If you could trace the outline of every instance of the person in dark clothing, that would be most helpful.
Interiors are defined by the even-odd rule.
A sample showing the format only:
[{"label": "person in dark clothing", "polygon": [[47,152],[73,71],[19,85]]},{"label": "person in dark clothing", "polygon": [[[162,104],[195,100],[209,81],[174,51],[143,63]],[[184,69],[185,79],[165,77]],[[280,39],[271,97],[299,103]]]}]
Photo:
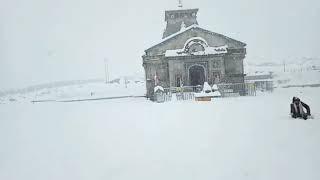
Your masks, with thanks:
[{"label": "person in dark clothing", "polygon": [[[299,98],[295,97],[293,97],[292,102],[290,105],[291,113],[292,118],[303,118],[305,120],[311,115],[310,113],[310,109],[308,105],[301,101],[300,100]],[[304,111],[304,107],[305,108],[307,112]]]}]

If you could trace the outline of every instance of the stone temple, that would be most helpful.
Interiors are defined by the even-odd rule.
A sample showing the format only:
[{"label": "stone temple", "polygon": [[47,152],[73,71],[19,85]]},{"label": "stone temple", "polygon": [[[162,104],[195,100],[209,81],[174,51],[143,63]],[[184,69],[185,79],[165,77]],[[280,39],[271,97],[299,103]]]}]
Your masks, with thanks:
[{"label": "stone temple", "polygon": [[165,11],[165,15],[166,27],[161,41],[157,44],[145,50],[145,54],[142,56],[143,60],[143,66],[145,71],[147,95],[148,99],[153,97],[154,87],[158,85],[167,88],[186,86],[192,86],[203,85],[205,81],[210,84],[229,83],[244,83],[244,72],[243,63],[246,53],[246,44],[223,35],[202,28],[198,25],[197,18],[198,9],[181,9]]}]

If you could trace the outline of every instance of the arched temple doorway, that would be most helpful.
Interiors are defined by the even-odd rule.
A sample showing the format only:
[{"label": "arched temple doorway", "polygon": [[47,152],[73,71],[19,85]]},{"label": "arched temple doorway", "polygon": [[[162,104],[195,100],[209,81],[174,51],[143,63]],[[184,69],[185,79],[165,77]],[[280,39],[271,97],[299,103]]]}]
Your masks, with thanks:
[{"label": "arched temple doorway", "polygon": [[190,85],[192,86],[203,85],[205,81],[205,71],[203,66],[197,65],[195,65],[189,68],[189,75]]}]

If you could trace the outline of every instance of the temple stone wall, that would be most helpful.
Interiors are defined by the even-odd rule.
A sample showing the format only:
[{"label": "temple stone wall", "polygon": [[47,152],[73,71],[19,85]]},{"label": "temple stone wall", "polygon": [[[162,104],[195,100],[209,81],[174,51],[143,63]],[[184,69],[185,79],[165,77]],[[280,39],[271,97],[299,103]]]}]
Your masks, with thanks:
[{"label": "temple stone wall", "polygon": [[225,71],[226,74],[241,74],[245,73],[243,71],[243,59],[241,59],[241,57],[226,56],[224,61]]}]

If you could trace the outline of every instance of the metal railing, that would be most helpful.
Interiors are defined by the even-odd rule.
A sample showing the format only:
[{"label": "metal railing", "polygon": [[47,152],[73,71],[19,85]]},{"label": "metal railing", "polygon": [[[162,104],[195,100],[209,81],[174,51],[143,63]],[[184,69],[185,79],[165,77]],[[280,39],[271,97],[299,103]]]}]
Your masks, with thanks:
[{"label": "metal railing", "polygon": [[179,101],[184,100],[193,100],[194,98],[194,91],[191,90],[193,89],[189,87],[187,88],[183,87],[183,88],[176,87],[172,87],[170,88],[164,88],[165,93],[164,91],[163,95],[164,97],[163,101],[171,101],[173,97],[173,95],[175,99]]},{"label": "metal railing", "polygon": [[175,96],[176,94],[176,98],[178,101],[185,100],[194,100],[195,96],[194,98],[194,92],[182,92],[180,93],[176,93]]},{"label": "metal railing", "polygon": [[[171,101],[173,97],[174,98],[179,101],[184,100],[194,100],[195,98],[195,93],[197,92],[201,92],[202,88],[202,86],[185,86],[183,87],[176,87],[164,88],[164,92],[160,94],[155,94],[155,97],[156,101],[160,102],[164,102]],[[227,84],[217,84],[218,90],[221,94],[221,97],[225,97],[246,96],[256,96],[256,85],[253,83],[231,83]]]}]

